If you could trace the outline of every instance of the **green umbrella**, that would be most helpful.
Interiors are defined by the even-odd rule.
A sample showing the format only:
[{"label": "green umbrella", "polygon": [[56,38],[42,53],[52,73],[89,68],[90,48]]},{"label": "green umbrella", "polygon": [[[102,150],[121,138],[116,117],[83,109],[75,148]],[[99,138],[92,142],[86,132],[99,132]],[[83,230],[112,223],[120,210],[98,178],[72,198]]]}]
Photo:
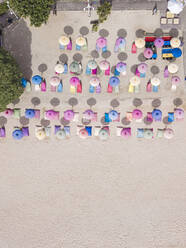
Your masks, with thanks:
[{"label": "green umbrella", "polygon": [[66,134],[64,130],[62,129],[61,129],[57,131],[56,136],[58,139],[62,139],[66,138]]},{"label": "green umbrella", "polygon": [[97,64],[95,60],[90,60],[88,63],[88,67],[92,70],[97,68]]},{"label": "green umbrella", "polygon": [[101,129],[99,132],[99,138],[102,140],[106,140],[107,139],[109,135],[107,130],[105,129]]},{"label": "green umbrella", "polygon": [[79,66],[78,62],[74,61],[70,64],[70,70],[72,73],[76,73],[79,72],[80,67]]},{"label": "green umbrella", "polygon": [[153,137],[153,131],[151,129],[148,129],[144,130],[144,138],[148,139],[152,139]]}]

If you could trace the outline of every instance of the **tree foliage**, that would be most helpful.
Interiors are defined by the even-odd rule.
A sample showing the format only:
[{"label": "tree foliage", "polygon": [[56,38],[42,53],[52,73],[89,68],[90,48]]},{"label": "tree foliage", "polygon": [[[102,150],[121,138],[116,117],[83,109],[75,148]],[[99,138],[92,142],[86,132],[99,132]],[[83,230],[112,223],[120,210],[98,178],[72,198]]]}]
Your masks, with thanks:
[{"label": "tree foliage", "polygon": [[47,22],[50,13],[51,7],[54,3],[54,0],[10,0],[10,5],[13,10],[20,16],[25,18],[28,17],[30,18],[31,25],[33,25],[37,27],[41,26],[42,24]]},{"label": "tree foliage", "polygon": [[111,3],[106,1],[104,1],[104,3],[100,5],[97,9],[97,13],[99,17],[99,23],[102,23],[107,20],[107,19],[111,12]]},{"label": "tree foliage", "polygon": [[8,10],[8,8],[6,2],[2,2],[4,3],[0,3],[0,15],[1,15],[5,14]]},{"label": "tree foliage", "polygon": [[21,86],[21,82],[22,74],[20,71],[18,66],[14,58],[6,51],[2,48],[0,48],[0,112],[4,111],[5,110],[7,105],[15,100],[20,97],[20,96],[23,92],[23,87]]}]

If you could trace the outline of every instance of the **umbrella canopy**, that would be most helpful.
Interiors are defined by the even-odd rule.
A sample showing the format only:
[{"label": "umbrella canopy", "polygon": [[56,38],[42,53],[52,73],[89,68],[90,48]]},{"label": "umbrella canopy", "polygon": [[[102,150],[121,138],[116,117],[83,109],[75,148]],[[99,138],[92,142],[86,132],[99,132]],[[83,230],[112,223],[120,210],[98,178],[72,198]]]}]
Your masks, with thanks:
[{"label": "umbrella canopy", "polygon": [[88,67],[92,70],[97,68],[97,62],[94,60],[90,60],[88,63]]},{"label": "umbrella canopy", "polygon": [[96,42],[97,46],[100,48],[102,48],[106,46],[107,45],[107,41],[106,38],[102,37],[99,37]]},{"label": "umbrella canopy", "polygon": [[149,129],[145,129],[144,132],[144,138],[148,139],[152,139],[153,137],[153,130]]},{"label": "umbrella canopy", "polygon": [[125,72],[126,70],[126,63],[120,62],[116,65],[116,67],[117,71],[121,72]]},{"label": "umbrella canopy", "polygon": [[138,86],[140,83],[140,78],[136,76],[133,76],[130,80],[131,85],[134,86]]},{"label": "umbrella canopy", "polygon": [[157,109],[154,109],[152,112],[152,116],[155,121],[161,121],[162,115],[162,114],[161,110]]},{"label": "umbrella canopy", "polygon": [[78,62],[74,61],[70,64],[70,67],[69,68],[72,73],[77,73],[79,71],[80,67]]},{"label": "umbrella canopy", "polygon": [[154,86],[159,86],[160,84],[160,79],[156,77],[153,77],[151,80],[151,84]]},{"label": "umbrella canopy", "polygon": [[171,46],[174,48],[178,48],[181,44],[181,42],[179,38],[175,37],[173,37],[170,41]]},{"label": "umbrella canopy", "polygon": [[182,52],[180,48],[174,48],[173,50],[172,48],[172,53],[175,58],[181,57],[182,53]]},{"label": "umbrella canopy", "polygon": [[63,129],[59,129],[56,133],[56,137],[59,139],[65,139],[66,137],[66,133]]},{"label": "umbrella canopy", "polygon": [[35,135],[37,139],[42,140],[46,138],[46,134],[44,130],[45,129],[40,129],[36,131]]},{"label": "umbrella canopy", "polygon": [[56,64],[55,68],[55,72],[60,74],[61,73],[65,72],[64,71],[64,65],[59,63],[60,64]]},{"label": "umbrella canopy", "polygon": [[46,119],[53,120],[55,120],[58,115],[59,112],[52,110],[47,110],[45,113]]},{"label": "umbrella canopy", "polygon": [[172,129],[168,128],[164,130],[164,137],[168,139],[170,139],[174,137],[174,131]]},{"label": "umbrella canopy", "polygon": [[120,81],[118,77],[114,76],[113,76],[109,79],[109,83],[111,87],[114,87],[119,85]]},{"label": "umbrella canopy", "polygon": [[131,128],[123,128],[121,131],[121,136],[127,138],[131,136]]},{"label": "umbrella canopy", "polygon": [[84,116],[87,120],[91,120],[94,116],[94,112],[91,110],[89,109],[84,112]]},{"label": "umbrella canopy", "polygon": [[101,130],[100,128],[99,134],[99,138],[102,140],[106,140],[109,136],[109,134],[107,130],[103,128]]},{"label": "umbrella canopy", "polygon": [[36,85],[39,85],[42,81],[42,77],[38,75],[36,75],[32,77],[32,83]]},{"label": "umbrella canopy", "polygon": [[135,40],[135,44],[137,48],[141,48],[145,47],[145,40],[142,38],[138,38]]},{"label": "umbrella canopy", "polygon": [[71,77],[70,82],[71,85],[76,87],[80,82],[80,79],[77,77]]},{"label": "umbrella canopy", "polygon": [[79,46],[84,46],[86,43],[86,39],[83,37],[81,36],[76,39],[76,44]]},{"label": "umbrella canopy", "polygon": [[110,64],[108,64],[110,63],[105,60],[104,60],[100,62],[99,65],[99,66],[101,70],[105,70],[109,69]]},{"label": "umbrella canopy", "polygon": [[178,120],[183,120],[184,116],[184,110],[182,109],[175,109],[174,114],[175,112],[175,118]]},{"label": "umbrella canopy", "polygon": [[88,131],[84,128],[80,130],[79,133],[79,137],[83,139],[86,139],[88,136]]},{"label": "umbrella canopy", "polygon": [[64,46],[67,46],[69,44],[70,40],[67,36],[64,35],[59,38],[59,43]]},{"label": "umbrella canopy", "polygon": [[184,6],[183,3],[179,2],[181,1],[173,0],[169,0],[168,2],[168,6],[167,7],[170,12],[174,14],[178,14],[182,11]]},{"label": "umbrella canopy", "polygon": [[170,63],[168,66],[168,71],[171,73],[176,73],[178,70],[178,65],[174,64],[175,63]]},{"label": "umbrella canopy", "polygon": [[60,81],[60,78],[56,76],[52,76],[54,77],[51,77],[50,82],[51,85],[55,87],[59,85]]},{"label": "umbrella canopy", "polygon": [[127,43],[126,42],[125,38],[119,37],[118,37],[116,41],[116,46],[123,46]]},{"label": "umbrella canopy", "polygon": [[147,64],[146,63],[143,63],[139,64],[137,68],[140,73],[145,73],[147,70]]},{"label": "umbrella canopy", "polygon": [[22,130],[18,129],[17,129],[13,131],[12,135],[14,139],[18,140],[22,139],[24,135],[23,134]]},{"label": "umbrella canopy", "polygon": [[146,48],[144,51],[144,57],[148,59],[152,58],[153,54],[153,52],[151,48]]},{"label": "umbrella canopy", "polygon": [[14,111],[11,109],[6,109],[4,112],[4,116],[7,117],[9,117],[13,115]]},{"label": "umbrella canopy", "polygon": [[73,110],[68,110],[64,111],[64,119],[68,121],[74,120],[73,119],[75,114]]},{"label": "umbrella canopy", "polygon": [[97,77],[95,76],[90,79],[90,83],[93,87],[97,87],[100,83],[100,79]]},{"label": "umbrella canopy", "polygon": [[33,109],[26,109],[25,112],[25,117],[29,119],[36,117],[35,116],[35,110]]},{"label": "umbrella canopy", "polygon": [[112,109],[109,113],[109,118],[113,121],[118,119],[119,115],[117,111],[113,110]]},{"label": "umbrella canopy", "polygon": [[181,81],[179,76],[173,76],[171,80],[172,84],[174,85],[178,85],[180,82]]},{"label": "umbrella canopy", "polygon": [[134,109],[132,113],[132,118],[138,120],[136,119],[141,119],[143,115],[142,111],[138,109]]},{"label": "umbrella canopy", "polygon": [[164,40],[161,38],[156,38],[154,42],[154,44],[157,48],[161,48],[164,44]]}]

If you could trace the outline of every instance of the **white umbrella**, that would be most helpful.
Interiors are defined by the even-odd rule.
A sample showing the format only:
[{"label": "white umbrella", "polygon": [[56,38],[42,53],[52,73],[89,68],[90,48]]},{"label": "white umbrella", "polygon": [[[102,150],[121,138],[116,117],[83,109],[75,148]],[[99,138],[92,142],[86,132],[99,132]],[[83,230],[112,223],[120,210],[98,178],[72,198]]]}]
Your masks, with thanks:
[{"label": "white umbrella", "polygon": [[63,65],[59,63],[60,64],[56,64],[55,68],[55,72],[58,73],[63,73],[64,71],[64,66]]},{"label": "white umbrella", "polygon": [[154,86],[159,86],[160,84],[160,79],[156,77],[153,77],[151,80],[151,84]]},{"label": "white umbrella", "polygon": [[140,78],[136,76],[133,76],[130,80],[131,85],[134,86],[138,86],[140,83]]},{"label": "white umbrella", "polygon": [[176,73],[178,70],[178,65],[173,63],[170,63],[168,66],[168,71],[171,73]]},{"label": "white umbrella", "polygon": [[184,6],[182,2],[181,4],[181,1],[177,0],[169,0],[168,3],[168,8],[170,12],[174,14],[178,14],[182,11]]}]

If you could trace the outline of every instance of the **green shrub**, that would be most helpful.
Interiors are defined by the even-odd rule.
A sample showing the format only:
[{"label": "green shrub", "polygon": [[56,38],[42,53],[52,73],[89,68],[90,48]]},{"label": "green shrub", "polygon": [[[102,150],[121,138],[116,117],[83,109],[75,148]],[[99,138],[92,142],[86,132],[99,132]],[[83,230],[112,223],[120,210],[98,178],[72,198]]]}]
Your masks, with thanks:
[{"label": "green shrub", "polygon": [[0,15],[1,15],[5,14],[8,10],[8,8],[6,2],[2,3],[0,3]]},{"label": "green shrub", "polygon": [[104,1],[104,3],[100,5],[97,9],[97,13],[99,18],[99,22],[102,23],[107,20],[107,19],[111,12],[111,3],[106,1]]}]

